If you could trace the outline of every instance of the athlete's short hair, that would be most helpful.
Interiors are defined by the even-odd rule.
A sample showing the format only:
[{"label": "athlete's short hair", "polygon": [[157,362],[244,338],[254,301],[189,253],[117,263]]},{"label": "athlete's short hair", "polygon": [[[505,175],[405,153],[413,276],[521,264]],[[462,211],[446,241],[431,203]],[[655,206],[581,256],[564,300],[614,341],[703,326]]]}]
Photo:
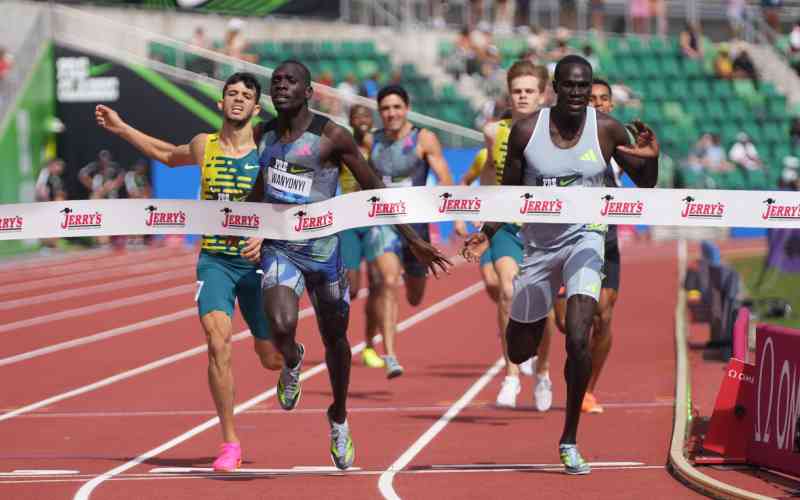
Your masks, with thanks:
[{"label": "athlete's short hair", "polygon": [[380,102],[386,97],[390,95],[396,95],[402,99],[406,106],[410,106],[410,100],[409,96],[407,92],[402,86],[396,84],[392,84],[381,88],[377,95],[376,101],[380,106]]},{"label": "athlete's short hair", "polygon": [[310,71],[306,65],[301,62],[297,60],[292,59],[288,59],[281,62],[276,69],[289,65],[293,65],[299,68],[301,72],[302,77],[306,86],[310,86],[312,82],[312,76]]},{"label": "athlete's short hair", "polygon": [[604,86],[608,89],[609,95],[609,96],[613,97],[613,94],[612,89],[610,85],[606,80],[599,78],[593,78],[592,83],[592,85],[600,85]]},{"label": "athlete's short hair", "polygon": [[566,68],[571,65],[582,65],[586,67],[589,71],[590,76],[592,76],[593,70],[591,64],[584,58],[578,55],[571,54],[564,57],[557,62],[554,72],[554,80],[559,82],[559,77]]},{"label": "athlete's short hair", "polygon": [[237,83],[243,83],[245,87],[255,92],[255,102],[258,103],[261,95],[261,85],[253,74],[246,72],[237,72],[230,76],[226,81],[223,88],[223,97],[228,87]]},{"label": "athlete's short hair", "polygon": [[510,90],[512,81],[521,76],[532,76],[538,79],[538,83],[539,91],[543,93],[549,80],[549,74],[545,66],[536,65],[529,61],[525,60],[518,60],[510,67],[507,73],[507,85],[510,92]]},{"label": "athlete's short hair", "polygon": [[371,113],[371,109],[365,105],[361,104],[355,104],[353,105],[352,105],[349,111],[349,119],[353,120],[352,119],[355,114],[361,111],[366,111],[367,113]]}]

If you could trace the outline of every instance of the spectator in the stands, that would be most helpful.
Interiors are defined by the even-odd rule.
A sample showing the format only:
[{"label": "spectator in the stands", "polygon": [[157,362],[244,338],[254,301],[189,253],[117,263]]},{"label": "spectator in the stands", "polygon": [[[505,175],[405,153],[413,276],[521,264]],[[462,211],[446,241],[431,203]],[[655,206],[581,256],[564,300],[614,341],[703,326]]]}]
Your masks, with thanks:
[{"label": "spectator in the stands", "polygon": [[746,172],[761,170],[764,165],[755,146],[746,132],[740,132],[737,136],[736,141],[732,146],[728,155],[731,161],[738,167],[742,169]]},{"label": "spectator in the stands", "polygon": [[594,53],[592,46],[587,44],[583,47],[581,55],[589,62],[593,69],[594,74],[599,72],[599,60]]},{"label": "spectator in the stands", "polygon": [[253,63],[259,62],[257,55],[246,52],[248,44],[243,33],[244,21],[238,18],[232,18],[228,24],[228,31],[226,32],[224,44],[224,53],[231,57]]},{"label": "spectator in the stands", "polygon": [[793,146],[800,146],[800,117],[794,117],[791,122],[789,134]]},{"label": "spectator in the stands", "polygon": [[727,11],[726,10],[729,23],[731,38],[738,38],[742,31],[743,30],[745,18],[746,0],[728,0]]},{"label": "spectator in the stands", "polygon": [[666,0],[650,0],[650,13],[656,20],[656,34],[661,37],[666,37],[668,33],[668,22]]},{"label": "spectator in the stands", "polygon": [[[204,57],[190,57],[186,65],[187,69],[193,72],[203,74],[210,76],[214,74],[215,63],[214,60]],[[206,35],[205,30],[201,25],[195,28],[192,38],[191,37],[190,43],[192,45],[203,49],[210,50],[214,47]]]},{"label": "spectator in the stands", "polygon": [[714,71],[717,78],[724,79],[731,79],[733,76],[733,61],[730,56],[730,51],[727,44],[720,44],[717,54],[714,60]]},{"label": "spectator in the stands", "polygon": [[124,177],[118,164],[112,160],[111,153],[107,150],[101,150],[98,154],[98,158],[85,166],[80,170],[78,175],[81,183],[88,191],[90,199],[113,199],[119,197],[119,193],[124,181]]},{"label": "spectator in the stands", "polygon": [[789,35],[788,58],[791,65],[798,74],[800,74],[800,20],[798,20],[793,27]]},{"label": "spectator in the stands", "polygon": [[591,9],[591,17],[592,29],[597,32],[601,33],[605,32],[605,4],[604,0],[591,0],[590,11]]},{"label": "spectator in the stands", "polygon": [[694,148],[691,150],[687,160],[687,165],[690,170],[696,173],[704,172],[704,162],[707,151],[711,144],[711,139],[710,134],[704,132],[695,144]]},{"label": "spectator in the stands", "polygon": [[144,159],[139,159],[131,170],[126,173],[124,179],[125,190],[129,198],[135,198],[139,199],[152,197],[152,189],[150,183],[148,171],[149,167],[148,161]]},{"label": "spectator in the stands", "polygon": [[212,43],[206,35],[204,27],[202,25],[196,27],[190,42],[191,45],[202,48],[207,50],[212,48]]},{"label": "spectator in the stands", "polygon": [[785,190],[800,191],[800,159],[794,156],[786,156],[783,161],[783,168],[779,182],[779,188]]},{"label": "spectator in the stands", "polygon": [[777,33],[781,33],[780,18],[780,11],[783,5],[783,0],[761,0],[761,4],[764,17],[768,25]]},{"label": "spectator in the stands", "polygon": [[740,48],[733,60],[733,78],[738,79],[750,79],[757,87],[758,83],[758,75],[754,64],[748,53],[744,48]]},{"label": "spectator in the stands", "polygon": [[359,87],[359,95],[369,98],[375,98],[377,95],[380,88],[380,76],[377,72],[364,79],[361,83]]},{"label": "spectator in the stands", "polygon": [[629,13],[633,26],[633,32],[639,34],[649,34],[650,30],[651,4],[649,0],[629,0],[628,4],[629,8]]},{"label": "spectator in the stands", "polygon": [[727,156],[721,144],[720,136],[717,134],[707,134],[709,138],[708,146],[705,151],[705,156],[703,159],[703,164],[706,170],[710,172],[727,172],[733,170],[734,166],[727,158]]},{"label": "spectator in the stands", "polygon": [[35,191],[36,201],[42,202],[51,201],[62,201],[66,199],[66,193],[63,180],[64,162],[59,158],[55,158],[48,161],[45,166],[41,169],[35,185]]},{"label": "spectator in the stands", "polygon": [[687,22],[684,29],[680,34],[679,39],[681,50],[685,57],[692,59],[700,59],[703,57],[702,40],[702,35],[699,25],[695,23]]},{"label": "spectator in the stands", "polygon": [[7,51],[4,47],[0,47],[0,81],[4,80],[7,76],[11,69],[13,65],[13,59],[11,55]]}]

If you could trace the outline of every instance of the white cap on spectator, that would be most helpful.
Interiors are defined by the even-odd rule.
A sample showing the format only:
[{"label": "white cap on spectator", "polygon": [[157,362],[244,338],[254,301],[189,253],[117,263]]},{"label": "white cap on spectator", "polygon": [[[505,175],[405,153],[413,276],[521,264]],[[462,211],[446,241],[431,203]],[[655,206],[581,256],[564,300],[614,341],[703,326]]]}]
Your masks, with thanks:
[{"label": "white cap on spectator", "polygon": [[781,180],[785,183],[792,183],[797,181],[799,176],[798,175],[798,171],[794,168],[786,168],[782,171]]},{"label": "white cap on spectator", "polygon": [[238,18],[232,18],[228,23],[228,29],[234,31],[241,31],[244,26],[245,22],[242,19]]},{"label": "white cap on spectator", "polygon": [[800,159],[794,156],[786,156],[783,161],[783,166],[788,169],[796,169],[800,168]]},{"label": "white cap on spectator", "polygon": [[747,133],[743,132],[739,132],[736,137],[737,141],[742,142],[744,142],[749,141],[749,137]]}]

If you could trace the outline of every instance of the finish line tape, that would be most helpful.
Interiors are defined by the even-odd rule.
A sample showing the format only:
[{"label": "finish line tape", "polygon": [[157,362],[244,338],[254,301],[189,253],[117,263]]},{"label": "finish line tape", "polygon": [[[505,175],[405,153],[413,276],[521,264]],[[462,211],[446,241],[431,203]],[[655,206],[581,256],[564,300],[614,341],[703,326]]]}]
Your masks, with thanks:
[{"label": "finish line tape", "polygon": [[208,234],[295,240],[326,236],[351,228],[400,223],[431,223],[456,220],[551,223],[631,224],[661,226],[800,228],[800,191],[761,191],[531,187],[525,186],[437,186],[431,187],[392,188],[351,193],[313,204],[295,205],[217,201],[152,199],[87,200],[0,205],[0,240],[66,237],[153,234]]}]

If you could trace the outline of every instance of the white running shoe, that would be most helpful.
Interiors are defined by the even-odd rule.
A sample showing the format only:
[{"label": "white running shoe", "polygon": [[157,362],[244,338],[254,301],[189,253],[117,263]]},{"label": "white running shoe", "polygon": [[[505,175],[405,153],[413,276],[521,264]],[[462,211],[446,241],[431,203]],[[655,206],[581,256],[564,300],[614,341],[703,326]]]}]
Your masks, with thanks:
[{"label": "white running shoe", "polygon": [[526,376],[534,376],[537,359],[537,356],[533,356],[535,357],[530,358],[526,361],[520,364],[519,367],[522,374]]},{"label": "white running shoe", "polygon": [[537,374],[537,382],[534,389],[534,400],[536,409],[541,412],[548,411],[552,405],[552,384],[548,374],[541,376]]},{"label": "white running shoe", "polygon": [[518,377],[510,376],[506,376],[503,381],[501,388],[496,400],[496,405],[500,407],[516,407],[516,398],[521,390],[520,382]]}]

